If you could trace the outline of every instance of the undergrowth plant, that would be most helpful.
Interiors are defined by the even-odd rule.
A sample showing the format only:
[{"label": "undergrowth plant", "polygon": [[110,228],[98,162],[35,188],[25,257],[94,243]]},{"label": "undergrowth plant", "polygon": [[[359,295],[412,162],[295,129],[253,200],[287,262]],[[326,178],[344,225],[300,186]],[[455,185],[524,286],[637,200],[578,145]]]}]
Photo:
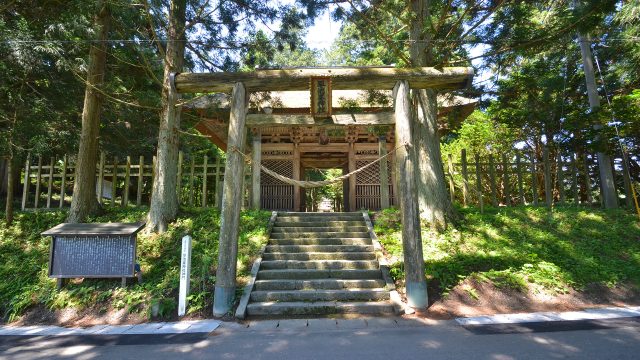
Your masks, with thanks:
[{"label": "undergrowth plant", "polygon": [[[189,313],[208,316],[211,308],[216,269],[220,214],[214,209],[183,209],[174,223],[162,234],[138,234],[137,259],[143,272],[143,282],[122,288],[119,280],[99,279],[89,279],[71,281],[61,290],[56,289],[55,281],[47,277],[50,238],[40,236],[41,232],[64,221],[66,211],[17,213],[13,225],[8,228],[0,221],[0,280],[0,317],[5,321],[13,321],[31,307],[40,306],[52,311],[69,308],[79,309],[94,308],[100,311],[123,309],[128,312],[150,317],[154,315],[164,318],[176,316],[181,244],[181,238],[188,233],[193,239],[192,255],[191,288],[189,299]],[[238,255],[240,282],[249,274],[251,264],[267,240],[267,227],[270,213],[265,211],[244,211],[241,215]],[[90,222],[134,222],[144,220],[147,208],[107,208],[102,215],[92,218]]]},{"label": "undergrowth plant", "polygon": [[[635,215],[627,210],[605,210],[565,206],[550,210],[540,207],[488,208],[483,215],[473,208],[458,209],[464,214],[464,220],[457,226],[440,235],[424,227],[422,234],[426,274],[428,281],[446,295],[452,288],[468,279],[490,282],[497,287],[523,292],[533,291],[554,294],[566,293],[572,289],[581,290],[593,283],[613,287],[623,283],[640,287],[640,227]],[[388,255],[397,261],[391,265],[391,275],[399,282],[405,277],[402,259],[402,241],[399,224],[399,212],[395,209],[388,209],[375,214],[375,230]]]}]

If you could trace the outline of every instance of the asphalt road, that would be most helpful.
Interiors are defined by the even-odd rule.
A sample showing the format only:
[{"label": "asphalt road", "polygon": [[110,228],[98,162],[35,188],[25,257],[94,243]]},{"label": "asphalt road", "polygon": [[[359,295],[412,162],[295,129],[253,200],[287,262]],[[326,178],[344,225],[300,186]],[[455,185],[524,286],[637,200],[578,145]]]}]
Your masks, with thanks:
[{"label": "asphalt road", "polygon": [[0,337],[0,359],[134,359],[151,360],[174,359],[317,359],[492,359],[496,360],[517,359],[640,359],[640,318],[617,320],[589,321],[546,324],[462,327],[453,322],[442,322],[434,325],[378,326],[327,329],[295,326],[263,330],[258,328],[250,329],[227,323],[210,334],[158,335],[69,336],[53,337]]}]

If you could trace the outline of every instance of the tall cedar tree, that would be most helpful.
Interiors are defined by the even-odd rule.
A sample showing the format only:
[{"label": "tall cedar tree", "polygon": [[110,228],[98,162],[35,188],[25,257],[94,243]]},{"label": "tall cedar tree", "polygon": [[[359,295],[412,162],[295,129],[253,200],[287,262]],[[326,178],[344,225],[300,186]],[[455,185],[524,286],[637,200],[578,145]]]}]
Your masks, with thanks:
[{"label": "tall cedar tree", "polygon": [[160,122],[157,155],[157,168],[154,178],[150,210],[148,216],[147,229],[152,231],[165,232],[169,222],[175,219],[179,206],[176,188],[177,184],[177,167],[179,147],[179,137],[181,110],[177,103],[181,97],[171,89],[172,85],[170,75],[181,71],[184,63],[185,45],[186,36],[185,32],[186,0],[172,0],[169,9],[169,25],[167,31],[168,40],[164,56],[164,75],[162,89],[162,110],[160,116]]},{"label": "tall cedar tree", "polygon": [[82,125],[81,136],[76,165],[73,197],[67,221],[73,223],[84,222],[88,216],[97,213],[99,205],[96,198],[96,165],[102,96],[100,89],[104,81],[106,65],[107,41],[111,16],[106,0],[100,0],[97,5],[97,13],[94,20],[96,42],[91,44],[89,56],[89,65],[86,83],[85,96],[82,117]]}]

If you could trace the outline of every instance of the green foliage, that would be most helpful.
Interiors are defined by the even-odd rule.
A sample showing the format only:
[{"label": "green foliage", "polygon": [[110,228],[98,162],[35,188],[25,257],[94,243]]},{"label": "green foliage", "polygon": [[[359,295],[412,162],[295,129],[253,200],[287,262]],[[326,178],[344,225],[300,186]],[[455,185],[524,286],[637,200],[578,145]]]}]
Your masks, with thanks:
[{"label": "green foliage", "polygon": [[243,50],[240,71],[251,71],[257,68],[307,67],[320,65],[320,53],[316,50],[310,49],[302,41],[303,32],[299,31],[295,32],[291,42],[286,46],[273,42],[264,31],[260,30],[253,34],[250,38],[251,45],[247,47]]},{"label": "green foliage", "polygon": [[[55,288],[55,281],[48,278],[47,271],[50,239],[38,235],[43,231],[64,221],[66,212],[48,212],[18,213],[12,226],[6,228],[4,223],[0,221],[0,250],[3,260],[0,264],[0,277],[9,280],[0,282],[0,317],[11,322],[32,306],[41,305],[51,310],[70,308],[122,309],[151,316],[153,306],[157,306],[158,316],[163,317],[173,316],[177,307],[181,242],[182,236],[189,234],[193,237],[191,287],[189,313],[194,314],[206,314],[211,306],[216,267],[219,226],[219,213],[214,209],[184,209],[166,233],[146,235],[141,233],[138,237],[138,260],[143,271],[143,283],[120,288],[119,280],[85,279],[81,282],[73,281],[59,291]],[[267,226],[270,213],[263,211],[246,211],[241,214],[239,249],[239,278],[241,282],[250,272],[251,264],[267,240]],[[145,208],[132,208],[128,209],[108,208],[105,213],[89,220],[95,222],[133,222],[142,220],[146,214]]]},{"label": "green foliage", "polygon": [[391,207],[383,210],[375,214],[373,219],[375,224],[374,229],[375,232],[381,234],[385,234],[396,231],[399,231],[401,226],[401,215],[398,209]]},{"label": "green foliage", "polygon": [[517,130],[514,130],[500,123],[495,121],[485,112],[477,110],[462,122],[460,129],[453,132],[442,146],[443,160],[449,153],[453,156],[455,161],[459,161],[461,150],[466,148],[468,159],[477,154],[481,156],[492,154],[496,154],[507,153],[512,150],[514,144],[520,138]]},{"label": "green foliage", "polygon": [[[334,182],[334,183],[321,187],[308,189],[306,192],[306,203],[309,207],[309,211],[316,211],[322,200],[327,198],[333,205],[335,210],[336,204],[342,204],[343,200],[343,187],[342,182]],[[343,171],[340,169],[328,169],[324,170],[316,169],[306,170],[305,177],[307,180],[318,181],[332,180],[343,175]]]},{"label": "green foliage", "polygon": [[503,270],[491,270],[470,275],[476,279],[482,281],[492,282],[496,287],[501,288],[512,289],[523,292],[528,291],[528,285],[526,280],[516,270],[510,268]]},{"label": "green foliage", "polygon": [[[475,209],[460,209],[466,216],[457,229],[451,229],[441,235],[423,228],[423,248],[427,278],[445,292],[469,277],[479,280],[492,282],[498,287],[514,289],[520,291],[541,291],[553,294],[564,293],[571,289],[582,289],[592,283],[614,286],[621,283],[629,283],[640,287],[640,227],[634,214],[624,210],[605,211],[571,207],[559,207],[550,212],[546,208],[526,207],[492,209],[480,215]],[[387,253],[399,261],[391,266],[392,276],[397,280],[403,278],[402,250],[400,231],[396,228],[379,224],[380,219],[385,219],[389,214],[377,214],[375,229]],[[390,213],[394,210],[385,210]]]}]

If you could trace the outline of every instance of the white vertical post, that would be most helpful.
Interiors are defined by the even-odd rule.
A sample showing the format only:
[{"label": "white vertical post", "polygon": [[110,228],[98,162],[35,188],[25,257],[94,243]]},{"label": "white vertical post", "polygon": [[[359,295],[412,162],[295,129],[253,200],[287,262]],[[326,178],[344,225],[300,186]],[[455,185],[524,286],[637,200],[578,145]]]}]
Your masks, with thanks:
[{"label": "white vertical post", "polygon": [[192,240],[191,236],[187,235],[182,238],[182,246],[181,261],[180,274],[179,297],[178,312],[178,316],[184,316],[186,313],[187,302],[187,298],[189,294],[190,288],[190,280],[191,260]]}]

